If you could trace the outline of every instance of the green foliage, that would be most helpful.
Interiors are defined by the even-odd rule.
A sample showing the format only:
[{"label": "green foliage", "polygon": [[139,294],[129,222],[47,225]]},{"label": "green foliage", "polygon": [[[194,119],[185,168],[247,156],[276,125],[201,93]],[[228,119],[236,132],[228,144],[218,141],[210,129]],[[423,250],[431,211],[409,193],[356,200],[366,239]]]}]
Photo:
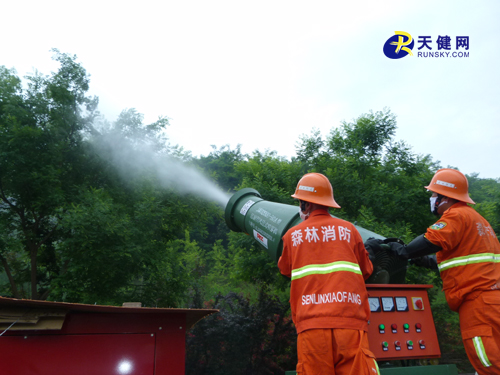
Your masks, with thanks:
[{"label": "green foliage", "polygon": [[362,206],[357,217],[356,224],[364,228],[372,231],[381,235],[385,237],[395,237],[401,239],[403,242],[408,243],[415,237],[415,234],[411,231],[410,224],[405,222],[387,223],[382,222],[378,221],[374,214],[372,209]]},{"label": "green foliage", "polygon": [[359,217],[362,207],[369,207],[377,222],[397,227],[406,222],[413,233],[422,233],[433,219],[428,209],[428,195],[423,186],[429,182],[437,166],[428,155],[424,157],[413,154],[410,148],[403,142],[394,142],[392,138],[396,128],[396,117],[386,108],[382,111],[363,115],[351,123],[345,122],[338,128],[334,128],[324,141],[316,130],[310,137],[302,137],[302,144],[297,146],[298,162],[302,163],[302,172],[319,172],[325,174],[332,183],[335,198],[342,208],[340,216],[351,221],[364,221]]},{"label": "green foliage", "polygon": [[232,276],[236,281],[257,285],[264,284],[262,285],[272,286],[279,290],[285,290],[289,285],[290,280],[282,276],[279,271],[274,260],[272,260],[264,249],[255,243],[255,241],[249,236],[233,232],[229,234],[230,245],[234,250],[235,255],[233,263]]},{"label": "green foliage", "polygon": [[467,176],[469,183],[469,193],[471,197],[476,203],[474,207],[490,224],[499,238],[500,234],[500,179],[480,179],[477,174],[472,174],[471,176]]},{"label": "green foliage", "polygon": [[[152,254],[153,256],[144,262],[142,274],[144,278],[142,286],[142,293],[137,293],[137,298],[152,306],[171,307],[175,307],[181,305],[185,299],[186,291],[188,287],[196,281],[197,273],[196,263],[189,263],[185,261],[187,255],[200,250],[195,243],[190,240],[188,231],[186,229],[185,234],[185,239],[178,239],[169,241],[163,246],[165,251],[157,251]],[[197,261],[202,261],[201,257]]]},{"label": "green foliage", "polygon": [[212,180],[217,182],[220,187],[225,191],[233,191],[239,184],[242,178],[241,174],[237,169],[237,165],[247,159],[247,155],[242,154],[240,144],[232,151],[228,145],[223,146],[218,149],[212,145],[212,152],[207,156],[201,156],[193,162],[202,168]]},{"label": "green foliage", "polygon": [[155,170],[142,168],[133,163],[138,156],[167,155],[169,151],[164,132],[169,120],[164,117],[149,125],[142,124],[143,116],[133,109],[123,111],[113,124],[97,120],[97,98],[88,97],[89,78],[85,70],[76,61],[76,57],[55,52],[54,59],[60,63],[60,69],[50,76],[35,75],[27,78],[27,90],[22,89],[21,81],[13,71],[0,67],[0,257],[3,272],[1,290],[4,296],[78,302],[119,304],[126,300],[138,299],[152,305],[174,306],[184,298],[189,282],[186,271],[178,266],[183,254],[174,241],[183,238],[185,230],[189,228],[198,233],[204,233],[208,216],[220,216],[219,209],[192,196],[181,197],[173,190],[163,187]]},{"label": "green foliage", "polygon": [[388,141],[390,141],[396,130],[396,117],[387,108],[386,110],[374,113],[365,114],[361,116],[353,123],[344,122],[341,128],[332,129],[331,134],[327,142],[328,148],[334,153],[342,156],[347,160],[350,156],[362,161],[377,161],[380,157]]},{"label": "green foliage", "polygon": [[[75,192],[75,187],[82,183],[82,177],[79,172],[82,161],[82,153],[81,142],[84,132],[92,130],[91,123],[96,114],[97,99],[85,96],[88,86],[88,77],[85,69],[75,62],[75,58],[55,51],[54,59],[60,63],[60,69],[49,77],[38,75],[27,77],[27,90],[22,88],[20,79],[15,76],[15,72],[0,67],[0,135],[0,194],[4,208],[0,213],[13,226],[7,236],[21,236],[25,252],[30,261],[30,275],[24,275],[22,282],[30,282],[31,290],[29,296],[35,299],[45,295],[49,289],[39,284],[39,259],[53,259],[54,244],[58,234],[58,212],[70,203]],[[17,297],[23,297],[13,281],[20,278],[25,269],[10,270],[6,273],[18,273],[11,281],[11,294]],[[49,267],[53,272],[54,268],[42,263],[41,267]],[[51,277],[49,276],[44,284],[50,284]]]},{"label": "green foliage", "polygon": [[255,152],[246,162],[239,162],[236,167],[242,177],[242,179],[237,189],[238,190],[245,187],[251,187],[257,190],[262,195],[263,199],[276,202],[288,204],[293,204],[293,200],[290,196],[295,190],[296,184],[300,176],[301,164],[293,161],[289,161],[282,157],[278,157],[275,152],[267,152],[263,154],[259,152]]},{"label": "green foliage", "polygon": [[51,296],[57,300],[81,301],[87,303],[102,302],[115,302],[103,300],[103,296],[113,296],[115,291],[127,278],[132,271],[135,264],[135,249],[131,247],[131,234],[129,228],[130,219],[119,206],[115,204],[106,192],[96,189],[83,192],[80,204],[74,205],[65,212],[60,222],[61,229],[67,233],[66,240],[57,245],[56,251],[59,258],[59,264],[63,265],[62,274],[55,284],[56,286]]},{"label": "green foliage", "polygon": [[474,373],[474,369],[468,360],[462,341],[458,315],[450,310],[446,301],[443,290],[437,290],[432,305],[432,310],[434,322],[436,329],[442,355],[439,363],[448,364],[456,364],[460,373]]},{"label": "green foliage", "polygon": [[289,305],[280,301],[264,288],[259,293],[257,300],[253,302],[239,294],[231,293],[224,296],[218,295],[211,301],[204,306],[198,305],[192,306],[220,309],[220,313],[207,317],[200,322],[187,334],[186,374],[192,375],[213,374],[284,374],[286,370],[294,369],[296,362],[296,336],[295,329],[289,315]]}]

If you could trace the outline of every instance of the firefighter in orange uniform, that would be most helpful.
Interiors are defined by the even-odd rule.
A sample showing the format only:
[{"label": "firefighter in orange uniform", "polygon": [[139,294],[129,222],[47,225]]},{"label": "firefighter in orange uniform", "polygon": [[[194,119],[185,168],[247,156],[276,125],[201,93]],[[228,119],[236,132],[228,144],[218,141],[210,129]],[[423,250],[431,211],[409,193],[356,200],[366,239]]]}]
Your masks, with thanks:
[{"label": "firefighter in orange uniform", "polygon": [[[462,338],[469,359],[479,375],[500,374],[500,244],[490,224],[468,204],[476,204],[468,195],[468,182],[466,176],[454,169],[440,169],[433,177],[427,189],[433,193],[431,199],[431,211],[441,218],[427,229],[426,233],[418,237],[407,245],[390,243],[391,250],[401,257],[407,259],[424,256],[424,263],[434,260],[443,281],[443,288],[449,307],[459,313]],[[376,252],[380,250],[377,246],[377,240],[368,240],[366,246],[371,248]],[[435,259],[428,256],[436,252]]]},{"label": "firefighter in orange uniform", "polygon": [[367,328],[370,311],[368,303],[367,292],[364,282],[374,270],[360,235],[352,223],[331,216],[328,211],[328,207],[341,208],[334,200],[332,186],[324,174],[312,173],[303,176],[299,182],[293,197],[299,200],[301,216],[304,221],[288,230],[283,237],[283,252],[278,262],[278,266],[282,274],[291,278],[290,300],[292,315],[298,334],[297,347],[298,358],[297,375],[327,374],[344,375],[379,375],[377,363],[368,346]]}]

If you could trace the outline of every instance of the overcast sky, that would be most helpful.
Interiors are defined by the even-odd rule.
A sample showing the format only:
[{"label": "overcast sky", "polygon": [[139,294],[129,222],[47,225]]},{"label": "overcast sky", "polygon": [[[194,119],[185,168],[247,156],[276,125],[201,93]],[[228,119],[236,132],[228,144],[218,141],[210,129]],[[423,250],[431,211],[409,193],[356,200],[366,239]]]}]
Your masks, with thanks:
[{"label": "overcast sky", "polygon": [[[145,122],[152,122],[162,115],[171,119],[168,131],[171,143],[180,145],[195,155],[208,155],[212,145],[242,145],[243,152],[274,150],[281,156],[293,156],[300,136],[316,128],[325,136],[343,121],[350,121],[371,110],[378,111],[387,106],[397,116],[398,128],[395,139],[405,141],[416,154],[429,154],[444,167],[453,166],[468,174],[476,172],[483,178],[500,178],[500,47],[500,4],[499,0],[451,1],[231,1],[69,1],[4,1],[2,5],[0,64],[15,69],[21,77],[36,70],[47,75],[58,68],[51,58],[51,47],[76,56],[91,77],[91,94],[100,97],[100,110],[110,122],[125,108],[135,108],[145,115]],[[438,50],[437,37],[451,37],[451,52],[456,51],[455,36],[469,36],[469,57],[419,57],[418,36],[430,36],[433,52]],[[414,38],[413,55],[394,60],[385,57],[382,47],[396,31],[405,31]]]}]

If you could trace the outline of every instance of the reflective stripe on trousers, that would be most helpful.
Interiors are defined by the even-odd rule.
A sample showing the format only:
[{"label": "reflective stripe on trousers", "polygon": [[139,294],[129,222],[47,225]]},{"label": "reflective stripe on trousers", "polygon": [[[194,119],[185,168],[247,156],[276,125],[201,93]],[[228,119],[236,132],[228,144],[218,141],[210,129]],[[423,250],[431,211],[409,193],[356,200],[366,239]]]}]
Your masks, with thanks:
[{"label": "reflective stripe on trousers", "polygon": [[472,338],[476,352],[477,355],[484,367],[490,367],[491,365],[486,353],[481,337],[476,337]]}]

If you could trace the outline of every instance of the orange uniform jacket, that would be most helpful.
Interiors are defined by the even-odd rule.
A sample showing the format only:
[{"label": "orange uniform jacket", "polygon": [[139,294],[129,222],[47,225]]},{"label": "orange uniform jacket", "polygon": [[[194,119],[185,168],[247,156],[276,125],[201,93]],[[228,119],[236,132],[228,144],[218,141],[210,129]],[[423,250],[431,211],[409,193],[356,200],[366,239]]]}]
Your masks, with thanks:
[{"label": "orange uniform jacket", "polygon": [[283,253],[278,262],[278,266],[282,274],[291,278],[290,301],[293,319],[298,333],[309,329],[328,328],[337,328],[366,330],[370,312],[364,280],[368,278],[373,271],[373,267],[359,233],[351,223],[332,217],[326,210],[314,210],[308,219],[287,231],[283,238]]},{"label": "orange uniform jacket", "polygon": [[472,208],[463,203],[459,202],[450,207],[435,224],[428,228],[425,237],[434,244],[444,249],[436,254],[438,265],[443,283],[443,288],[448,304],[452,310],[457,311],[464,300],[473,299],[483,291],[497,289],[496,285],[500,278],[500,244],[494,232],[488,222]]}]

